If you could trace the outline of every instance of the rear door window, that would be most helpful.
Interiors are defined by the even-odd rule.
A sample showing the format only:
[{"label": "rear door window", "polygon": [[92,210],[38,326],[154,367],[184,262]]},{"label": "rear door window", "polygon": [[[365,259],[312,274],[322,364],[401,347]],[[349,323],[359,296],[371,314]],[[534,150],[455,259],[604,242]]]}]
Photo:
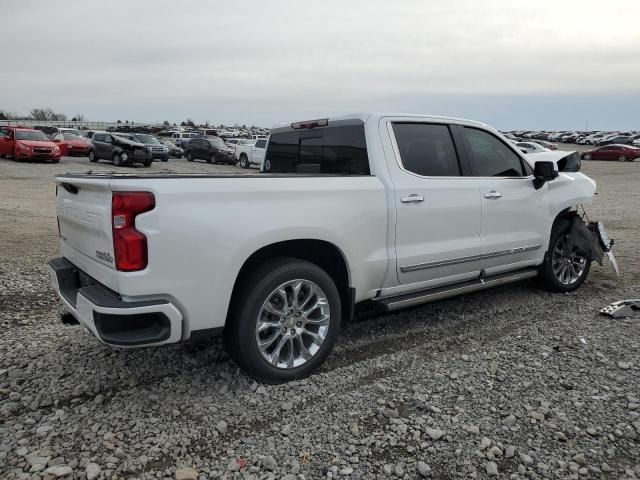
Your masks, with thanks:
[{"label": "rear door window", "polygon": [[393,123],[393,129],[404,170],[423,176],[439,177],[444,176],[460,176],[461,172],[457,154],[454,145],[449,127],[442,124],[410,123]]},{"label": "rear door window", "polygon": [[370,170],[363,125],[347,125],[313,129],[309,130],[298,130],[271,134],[265,157],[264,170],[275,173],[306,173],[360,175],[370,175]]},{"label": "rear door window", "polygon": [[469,152],[471,159],[471,165],[473,176],[484,177],[521,177],[525,174],[523,165],[519,156],[503,142],[491,133],[476,128],[468,127],[463,127],[463,134],[469,148]]},{"label": "rear door window", "polygon": [[94,138],[94,141],[104,142],[105,140],[105,135],[103,134],[95,134],[93,140]]}]

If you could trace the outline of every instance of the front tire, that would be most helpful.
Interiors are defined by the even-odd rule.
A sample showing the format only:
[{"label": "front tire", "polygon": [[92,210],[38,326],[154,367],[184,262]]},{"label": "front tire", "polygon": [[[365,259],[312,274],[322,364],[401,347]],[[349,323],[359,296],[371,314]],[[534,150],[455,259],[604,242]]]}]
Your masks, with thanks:
[{"label": "front tire", "polygon": [[627,161],[627,157],[625,155],[621,155],[618,157],[618,161],[622,162],[626,162]]},{"label": "front tire", "polygon": [[225,328],[225,341],[228,351],[236,363],[255,378],[268,383],[279,383],[307,377],[323,363],[333,348],[340,328],[341,318],[341,300],[334,282],[325,271],[316,265],[306,261],[290,258],[279,258],[266,263],[249,274],[243,279],[234,297],[235,306]]},{"label": "front tire", "polygon": [[240,167],[245,169],[249,168],[248,163],[248,157],[244,154],[243,153],[240,157]]},{"label": "front tire", "polygon": [[191,152],[189,150],[186,155],[187,161],[192,162],[193,162],[193,157]]},{"label": "front tire", "polygon": [[583,159],[586,160],[591,160],[592,157],[591,154],[587,153],[583,155]]},{"label": "front tire", "polygon": [[123,166],[122,165],[123,163],[121,154],[117,153],[113,155],[113,165],[117,167]]},{"label": "front tire", "polygon": [[566,247],[568,239],[568,234],[571,229],[572,219],[560,219],[555,222],[551,234],[549,248],[540,269],[540,276],[543,288],[555,292],[570,292],[576,290],[586,279],[590,270],[591,262],[575,245],[571,251],[567,251]]}]

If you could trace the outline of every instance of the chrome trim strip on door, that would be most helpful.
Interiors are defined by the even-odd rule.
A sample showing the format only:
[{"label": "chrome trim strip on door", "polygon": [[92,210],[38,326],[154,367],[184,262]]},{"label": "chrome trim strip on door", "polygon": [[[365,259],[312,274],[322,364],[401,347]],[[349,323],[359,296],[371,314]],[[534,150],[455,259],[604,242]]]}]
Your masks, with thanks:
[{"label": "chrome trim strip on door", "polygon": [[403,266],[400,269],[402,273],[406,273],[426,269],[463,263],[510,255],[531,251],[539,249],[541,244],[528,246],[520,247],[499,251],[489,253],[457,258],[453,259],[423,263],[419,264]]}]

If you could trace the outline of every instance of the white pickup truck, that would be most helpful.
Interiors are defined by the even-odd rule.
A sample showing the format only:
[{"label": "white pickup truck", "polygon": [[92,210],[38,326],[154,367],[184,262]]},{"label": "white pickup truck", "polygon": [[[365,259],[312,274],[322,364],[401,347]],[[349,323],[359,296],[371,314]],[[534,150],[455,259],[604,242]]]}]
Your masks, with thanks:
[{"label": "white pickup truck", "polygon": [[258,139],[244,143],[238,143],[235,147],[235,155],[240,167],[249,169],[251,165],[256,165],[260,166],[264,160],[266,148],[267,139]]},{"label": "white pickup truck", "polygon": [[468,292],[538,276],[545,288],[560,292],[575,290],[586,278],[592,259],[598,260],[595,243],[605,251],[611,247],[600,224],[586,226],[576,212],[578,205],[591,202],[597,185],[579,171],[579,156],[555,161],[531,162],[493,128],[473,121],[421,115],[363,114],[279,126],[271,130],[261,173],[236,175],[91,173],[57,176],[57,210],[62,256],[50,262],[53,284],[67,310],[102,342],[119,347],[150,346],[183,341],[201,334],[224,334],[227,349],[237,363],[255,377],[271,383],[307,376],[328,357],[343,322],[360,302],[372,301],[389,311]]}]

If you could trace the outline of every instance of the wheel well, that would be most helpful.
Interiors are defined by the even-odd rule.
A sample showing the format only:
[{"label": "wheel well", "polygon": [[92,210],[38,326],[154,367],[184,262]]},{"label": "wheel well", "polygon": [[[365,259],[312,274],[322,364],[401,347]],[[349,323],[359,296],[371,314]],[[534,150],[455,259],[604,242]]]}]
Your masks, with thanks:
[{"label": "wheel well", "polygon": [[571,209],[574,207],[570,207],[565,209],[558,213],[552,225],[552,232],[556,224],[561,220],[570,220],[575,216],[579,214],[574,210]]},{"label": "wheel well", "polygon": [[[549,233],[550,237],[556,226],[559,222],[564,220],[567,221],[571,221],[574,216],[578,215],[577,211],[573,210],[574,207],[568,207],[557,214],[552,224],[551,229]],[[550,245],[547,245],[545,255],[546,256],[549,252]]]},{"label": "wheel well", "polygon": [[231,298],[230,305],[235,304],[236,296],[244,278],[264,262],[279,257],[292,257],[313,263],[326,271],[335,283],[341,298],[343,314],[343,319],[348,319],[352,316],[354,295],[349,285],[349,273],[347,264],[341,251],[334,244],[321,240],[303,239],[279,242],[263,247],[251,255],[244,263],[236,279]]}]

